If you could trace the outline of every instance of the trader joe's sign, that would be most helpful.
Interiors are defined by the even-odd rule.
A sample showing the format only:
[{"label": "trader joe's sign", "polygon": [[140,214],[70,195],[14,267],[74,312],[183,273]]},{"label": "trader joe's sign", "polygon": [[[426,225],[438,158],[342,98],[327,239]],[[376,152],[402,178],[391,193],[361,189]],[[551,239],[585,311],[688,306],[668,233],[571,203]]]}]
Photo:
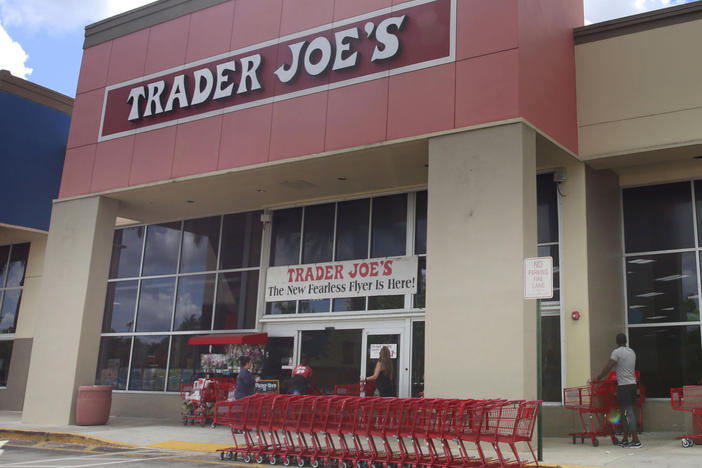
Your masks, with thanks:
[{"label": "trader joe's sign", "polygon": [[391,295],[415,294],[417,290],[418,261],[416,256],[406,257],[380,258],[340,262],[278,267],[269,268],[266,281],[266,302],[280,301]]},{"label": "trader joe's sign", "polygon": [[451,62],[455,59],[455,28],[456,0],[413,0],[363,15],[343,20],[215,56],[107,87],[105,91],[102,119],[98,139],[101,141],[279,101]]}]

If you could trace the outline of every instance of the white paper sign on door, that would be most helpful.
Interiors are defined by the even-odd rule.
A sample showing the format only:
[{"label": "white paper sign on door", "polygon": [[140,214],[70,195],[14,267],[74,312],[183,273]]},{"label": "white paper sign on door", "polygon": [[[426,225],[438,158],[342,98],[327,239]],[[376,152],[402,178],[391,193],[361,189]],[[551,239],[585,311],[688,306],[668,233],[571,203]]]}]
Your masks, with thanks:
[{"label": "white paper sign on door", "polygon": [[379,359],[380,351],[384,346],[388,348],[390,352],[391,359],[396,359],[397,355],[397,344],[370,344],[370,359]]}]

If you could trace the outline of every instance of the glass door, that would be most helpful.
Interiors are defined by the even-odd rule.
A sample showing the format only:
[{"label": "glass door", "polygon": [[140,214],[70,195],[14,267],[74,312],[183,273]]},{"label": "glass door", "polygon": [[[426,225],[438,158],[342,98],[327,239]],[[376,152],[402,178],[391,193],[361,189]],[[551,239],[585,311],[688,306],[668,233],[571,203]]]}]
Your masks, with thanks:
[{"label": "glass door", "polygon": [[361,380],[367,377],[373,375],[376,363],[379,357],[380,350],[385,346],[389,349],[393,367],[392,380],[396,396],[405,397],[409,396],[409,378],[407,354],[406,345],[403,339],[404,329],[398,328],[393,329],[368,329],[364,330],[363,341],[363,360],[361,368],[366,372],[361,376]]}]

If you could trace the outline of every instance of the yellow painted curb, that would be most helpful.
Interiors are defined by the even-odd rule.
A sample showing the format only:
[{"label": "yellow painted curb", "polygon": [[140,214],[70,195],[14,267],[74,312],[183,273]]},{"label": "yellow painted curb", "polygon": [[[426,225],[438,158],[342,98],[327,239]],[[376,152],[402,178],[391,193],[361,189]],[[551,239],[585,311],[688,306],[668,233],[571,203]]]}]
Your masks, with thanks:
[{"label": "yellow painted curb", "polygon": [[161,442],[154,444],[148,445],[145,447],[154,448],[189,451],[206,452],[210,453],[215,452],[219,449],[230,447],[230,445],[207,443],[190,442],[171,440]]},{"label": "yellow painted curb", "polygon": [[95,446],[103,446],[132,448],[139,447],[135,445],[122,443],[94,436],[90,436],[76,433],[13,429],[4,429],[0,428],[0,439],[8,439],[51,442],[77,444]]}]

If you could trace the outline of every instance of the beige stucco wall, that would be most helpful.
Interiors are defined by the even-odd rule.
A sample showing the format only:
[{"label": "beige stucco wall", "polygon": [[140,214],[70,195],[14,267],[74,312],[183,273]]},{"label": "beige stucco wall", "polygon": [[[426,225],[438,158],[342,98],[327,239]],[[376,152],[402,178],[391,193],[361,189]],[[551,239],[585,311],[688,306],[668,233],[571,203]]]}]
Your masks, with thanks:
[{"label": "beige stucco wall", "polygon": [[535,135],[533,130],[519,123],[435,138],[429,144],[427,294],[425,395],[435,397],[474,397],[534,398],[536,394],[536,302],[523,300],[523,258],[536,256],[536,202]]},{"label": "beige stucco wall", "polygon": [[32,353],[23,416],[23,422],[62,425],[73,422],[73,411],[77,386],[94,384],[98,350],[117,203],[101,196],[54,203],[44,265],[44,272]]},{"label": "beige stucco wall", "polygon": [[611,155],[637,152],[663,147],[702,142],[702,80],[702,62],[699,58],[699,45],[702,41],[702,19],[582,44],[576,46],[577,94],[580,156],[585,160]]}]

